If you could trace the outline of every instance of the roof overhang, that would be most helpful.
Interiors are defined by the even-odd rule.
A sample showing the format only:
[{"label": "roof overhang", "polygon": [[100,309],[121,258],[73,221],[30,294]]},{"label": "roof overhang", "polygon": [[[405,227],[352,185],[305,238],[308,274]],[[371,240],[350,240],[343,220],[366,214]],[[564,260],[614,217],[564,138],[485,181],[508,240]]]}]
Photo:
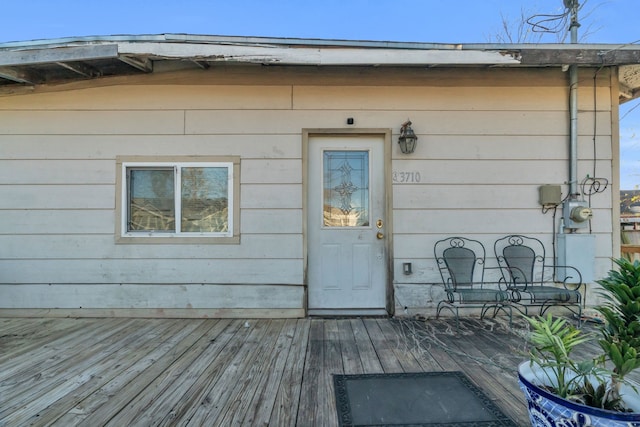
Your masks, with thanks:
[{"label": "roof overhang", "polygon": [[618,66],[620,86],[620,103],[640,97],[640,48],[633,45],[543,44],[444,44],[274,38],[205,36],[174,34],[158,35],[90,37],[15,42],[0,44],[0,94],[12,93],[22,87],[32,88],[41,85],[121,75],[152,73],[159,62],[179,62],[206,69],[216,62],[228,62],[245,64],[316,66],[479,67],[561,67],[573,64],[584,67]]}]

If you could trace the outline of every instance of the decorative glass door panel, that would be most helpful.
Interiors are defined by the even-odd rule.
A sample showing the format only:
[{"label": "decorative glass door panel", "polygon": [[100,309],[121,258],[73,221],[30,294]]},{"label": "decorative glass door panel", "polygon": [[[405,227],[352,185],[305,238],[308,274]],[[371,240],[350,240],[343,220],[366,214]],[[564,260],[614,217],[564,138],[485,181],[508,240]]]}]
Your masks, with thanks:
[{"label": "decorative glass door panel", "polygon": [[369,151],[332,151],[326,150],[323,154],[323,227],[367,227],[370,223],[369,163]]}]

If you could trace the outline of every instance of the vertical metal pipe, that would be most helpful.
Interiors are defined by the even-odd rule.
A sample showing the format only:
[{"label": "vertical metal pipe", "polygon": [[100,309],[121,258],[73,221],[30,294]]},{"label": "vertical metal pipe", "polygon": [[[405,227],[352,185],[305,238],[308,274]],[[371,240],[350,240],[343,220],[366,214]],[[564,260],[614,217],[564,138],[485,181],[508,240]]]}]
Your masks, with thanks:
[{"label": "vertical metal pipe", "polygon": [[577,93],[578,85],[578,69],[576,65],[571,65],[569,70],[570,88],[569,100],[570,118],[570,150],[569,154],[570,162],[569,167],[570,195],[572,199],[578,194],[577,187],[577,159],[578,111]]},{"label": "vertical metal pipe", "polygon": [[[570,159],[569,170],[570,192],[570,198],[574,198],[578,195],[577,184],[577,163],[578,156],[577,152],[578,138],[578,97],[577,93],[578,85],[578,66],[574,64],[569,67],[570,92],[569,97],[570,121],[570,149],[569,155]],[[578,37],[577,30],[579,26],[577,15],[578,7],[578,1],[569,2],[571,7],[571,22],[570,27],[571,43],[574,44],[578,43]]]}]

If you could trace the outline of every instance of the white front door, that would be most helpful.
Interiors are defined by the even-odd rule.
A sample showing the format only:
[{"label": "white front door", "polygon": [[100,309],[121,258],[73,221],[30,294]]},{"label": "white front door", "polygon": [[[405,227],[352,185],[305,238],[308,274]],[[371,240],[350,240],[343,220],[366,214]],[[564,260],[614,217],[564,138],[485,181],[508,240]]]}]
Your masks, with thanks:
[{"label": "white front door", "polygon": [[384,136],[362,135],[350,136],[310,136],[308,143],[308,282],[308,306],[310,314],[386,314],[386,303],[387,266],[385,225]]}]

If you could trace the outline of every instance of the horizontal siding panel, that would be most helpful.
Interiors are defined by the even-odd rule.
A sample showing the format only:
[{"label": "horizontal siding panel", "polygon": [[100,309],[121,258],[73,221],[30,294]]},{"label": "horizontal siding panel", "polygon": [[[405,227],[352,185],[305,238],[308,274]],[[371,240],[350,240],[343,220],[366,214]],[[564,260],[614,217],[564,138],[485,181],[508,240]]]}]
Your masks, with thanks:
[{"label": "horizontal siding panel", "polygon": [[[446,298],[441,277],[434,261],[432,260],[417,259],[412,261],[413,273],[410,277],[405,276],[401,279],[403,283],[414,283],[438,285],[438,288],[434,289],[429,289],[429,291],[423,293],[424,297],[421,306],[426,306],[426,303],[432,300],[436,303]],[[398,267],[395,267],[396,271],[401,271],[402,263],[398,263]]]},{"label": "horizontal siding panel", "polygon": [[461,235],[466,236],[478,233],[518,234],[547,233],[553,232],[552,223],[552,212],[542,216],[540,208],[523,209],[519,210],[499,208],[493,209],[477,209],[467,204],[465,208],[440,210],[394,210],[394,244],[396,248],[394,256],[401,256],[396,251],[407,250],[400,247],[396,239],[402,242],[402,235],[431,235],[436,234]]},{"label": "horizontal siding panel", "polygon": [[[276,110],[248,110],[243,112],[222,110],[187,110],[186,112],[178,111],[7,111],[0,115],[0,134],[51,134],[100,135],[111,134],[144,135],[157,134],[161,135],[198,134],[300,134],[302,128],[334,127],[345,127],[345,117],[352,116],[360,127],[387,127],[395,130],[410,114],[417,135],[563,135],[567,133],[568,117],[563,111],[439,111],[364,111],[356,115],[353,111],[331,111],[309,110],[302,111]],[[590,135],[593,131],[593,112],[581,112],[579,116],[579,134]],[[608,135],[611,130],[611,115],[607,112],[598,112],[597,130],[599,135]],[[186,114],[186,127],[182,116]]]},{"label": "horizontal siding panel", "polygon": [[[592,231],[596,233],[612,233],[614,227],[613,225],[612,210],[605,207],[599,209],[595,206],[593,209],[593,217],[591,223]],[[584,232],[588,232],[588,228],[581,230]],[[596,195],[592,200],[598,198]],[[603,202],[599,203],[603,205]]]},{"label": "horizontal siding panel", "polygon": [[[28,234],[55,235],[59,234],[70,235],[97,234],[106,234],[113,235],[115,229],[113,209],[97,210],[99,209],[82,210],[64,209],[62,210],[0,210],[0,234],[13,234],[17,235]],[[240,230],[243,235],[250,234],[302,234],[302,209],[241,209],[241,223]]]},{"label": "horizontal siding panel", "polygon": [[[416,86],[412,87],[370,86],[329,87],[324,86],[293,86],[293,109],[321,109],[338,110],[342,109],[361,110],[487,110],[503,111],[508,110],[568,110],[568,91],[562,91],[555,87],[521,87],[426,87]],[[597,92],[597,110],[605,111],[610,109],[610,92],[608,87],[598,87]],[[578,99],[580,109],[593,109],[593,88],[580,90]]]},{"label": "horizontal siding panel", "polygon": [[241,184],[241,209],[248,208],[252,208],[269,209],[267,208],[281,209],[302,208],[302,184]]},{"label": "horizontal siding panel", "polygon": [[[260,235],[242,234],[241,245],[209,245],[187,244],[175,245],[165,244],[119,245],[115,244],[113,235],[0,235],[0,259],[108,259],[112,260],[125,259],[164,259],[168,260],[191,259],[203,259],[207,260],[222,259],[302,259],[302,234],[274,235]],[[273,247],[279,247],[278,251],[274,251]]]},{"label": "horizontal siding panel", "polygon": [[[595,164],[595,173],[597,177],[608,179],[610,185],[613,183],[612,175],[613,171],[612,167],[612,163],[610,159],[604,159],[602,160],[598,160]],[[588,177],[594,177],[594,162],[591,160],[580,160],[578,163],[577,174],[580,187],[582,181]],[[608,187],[608,193],[610,196],[611,187]],[[616,176],[615,180],[617,180]]]},{"label": "horizontal siding panel", "polygon": [[0,183],[7,184],[115,184],[115,162],[110,160],[0,160]]},{"label": "horizontal siding panel", "polygon": [[0,210],[0,234],[40,234],[44,235],[51,234],[64,234],[68,235],[81,234],[114,234],[114,209],[100,209],[81,210],[66,209],[58,210]]},{"label": "horizontal siding panel", "polygon": [[[399,111],[372,111],[368,110],[357,113],[351,110],[257,111],[243,111],[241,115],[233,111],[198,111],[186,111],[186,134],[216,134],[225,133],[264,134],[299,134],[303,128],[328,128],[345,127],[345,117],[353,117],[360,128],[392,128],[395,132],[399,132],[399,126],[409,115],[413,123],[413,129],[419,137],[430,135],[567,135],[569,119],[565,111],[419,111],[412,110]],[[579,115],[579,133],[585,135],[593,134],[593,112],[584,112]],[[611,130],[611,115],[607,112],[599,112],[597,127],[599,136],[609,134]],[[398,137],[394,132],[394,141]]]},{"label": "horizontal siding panel", "polygon": [[[408,277],[406,276],[400,279],[406,284],[410,283],[419,284],[430,284],[437,285],[436,289],[430,289],[428,294],[435,303],[436,303],[447,298],[443,288],[441,276],[436,264],[432,259],[429,260],[419,259],[413,261],[414,274]],[[485,275],[485,283],[490,283],[499,284],[501,276],[499,269],[488,269]]]},{"label": "horizontal siding panel", "polygon": [[81,308],[85,309],[98,308],[114,309],[121,308],[139,309],[144,308],[177,308],[188,309],[213,308],[302,308],[304,291],[303,286],[251,285],[157,285],[131,284],[127,285],[109,284],[58,284],[56,285],[0,285],[0,308]]},{"label": "horizontal siding panel", "polygon": [[[419,211],[423,209],[454,209],[458,210],[491,209],[499,210],[504,209],[541,209],[538,203],[539,199],[539,184],[518,186],[512,185],[497,185],[493,186],[479,185],[428,185],[394,186],[394,210],[400,210],[405,209]],[[611,186],[609,186],[603,192],[592,195],[590,200],[591,206],[595,209],[607,210],[611,202]],[[566,197],[569,190],[567,185],[561,186],[562,197]],[[438,222],[438,226],[445,225]]]},{"label": "horizontal siding panel", "polygon": [[[569,150],[569,135],[549,135],[545,136],[531,135],[524,136],[502,135],[425,135],[419,138],[415,152],[410,155],[410,159],[415,160],[419,159],[496,160],[524,160],[531,159],[544,160],[567,159]],[[578,157],[582,159],[593,157],[593,135],[588,136],[581,136],[578,140]],[[612,159],[611,142],[610,136],[597,136],[597,155],[599,159]],[[401,154],[397,146],[397,137],[394,137],[394,153],[397,158],[409,158]]]},{"label": "horizontal siding panel", "polygon": [[302,182],[302,163],[300,159],[242,159],[241,178],[242,184],[257,183],[294,183],[298,184]]},{"label": "horizontal siding panel", "polygon": [[114,209],[115,203],[114,185],[0,185],[0,209],[8,209],[12,210],[23,209],[110,209]]},{"label": "horizontal siding panel", "polygon": [[[436,242],[442,239],[454,236],[460,236],[480,241],[484,245],[488,261],[487,266],[492,267],[497,266],[493,245],[496,240],[510,234],[524,234],[541,240],[545,247],[547,260],[550,261],[553,253],[551,238],[551,234],[547,234],[547,231],[537,232],[532,231],[526,232],[521,232],[517,231],[511,232],[507,231],[494,233],[486,232],[483,230],[476,230],[479,232],[473,233],[438,233],[412,236],[408,235],[402,236],[403,244],[409,247],[415,247],[420,244],[428,251],[415,252],[421,254],[414,259],[425,259],[435,264],[433,248]],[[399,256],[399,258],[405,258],[409,256],[406,252],[403,256]]]},{"label": "horizontal siding panel", "polygon": [[[487,185],[522,184],[563,182],[568,177],[568,162],[559,160],[538,161],[514,160],[506,162],[495,160],[468,160],[428,161],[396,160],[393,166],[394,170],[414,171],[420,173],[420,183],[425,184],[478,184]],[[403,187],[410,186],[403,183]]]},{"label": "horizontal siding panel", "polygon": [[[412,259],[410,260],[425,259],[430,260],[435,263],[434,256],[434,248],[435,242],[441,238],[441,232],[446,234],[449,232],[448,236],[460,236],[470,238],[481,241],[485,247],[487,254],[493,256],[493,241],[507,233],[502,234],[499,231],[496,235],[486,234],[479,236],[473,232],[481,231],[484,233],[492,233],[483,227],[481,230],[476,229],[470,233],[463,225],[457,221],[461,227],[459,231],[451,233],[446,229],[438,229],[435,233],[427,234],[426,233],[398,234],[394,235],[394,256],[398,259]],[[453,218],[460,218],[460,215]],[[435,214],[434,218],[439,217]],[[484,219],[485,217],[479,218]]]},{"label": "horizontal siding panel", "polygon": [[266,86],[216,85],[180,85],[126,85],[90,88],[61,92],[40,93],[8,98],[0,98],[0,109],[25,110],[152,110],[213,109],[282,109],[291,107],[291,86]]},{"label": "horizontal siding panel", "polygon": [[3,111],[0,115],[0,134],[69,134],[84,135],[107,134],[182,134],[184,130],[184,112],[180,111]]},{"label": "horizontal siding panel", "polygon": [[[115,229],[113,207],[106,209],[67,209],[63,208],[55,210],[38,208],[34,209],[19,210],[9,208],[0,210],[0,234],[81,234],[113,234]],[[302,211],[301,206],[293,209],[242,209],[240,230],[242,234],[297,234],[302,233]]]},{"label": "horizontal siding panel", "polygon": [[302,233],[302,226],[303,222],[302,209],[242,209],[240,214],[241,216],[241,233],[263,234],[280,233]]},{"label": "horizontal siding panel", "polygon": [[414,185],[394,186],[394,209],[411,209],[415,210],[426,209],[495,209],[519,209],[536,207],[538,202],[538,191],[537,186],[527,185],[529,186],[497,185],[490,186],[484,185]]},{"label": "horizontal siding panel", "polygon": [[[87,110],[108,109],[156,109],[160,106],[165,109],[282,109],[291,107],[293,82],[293,100],[295,108],[347,108],[398,109],[407,108],[424,109],[426,105],[437,110],[438,105],[445,109],[483,109],[504,106],[520,109],[544,109],[545,103],[565,110],[567,106],[568,92],[566,78],[542,78],[539,72],[525,74],[519,79],[511,69],[511,73],[500,76],[478,73],[473,85],[458,79],[451,79],[450,72],[447,78],[456,81],[455,85],[445,85],[442,79],[430,80],[431,71],[417,79],[405,80],[403,85],[379,86],[379,79],[375,84],[363,85],[366,79],[355,80],[342,85],[335,85],[329,80],[317,79],[317,84],[308,85],[290,78],[286,81],[256,85],[259,80],[254,78],[250,84],[206,84],[216,79],[203,80],[204,84],[182,84],[203,76],[184,74],[186,79],[182,80],[176,76],[170,84],[128,84],[31,94],[18,97],[0,98],[0,110],[19,109],[83,109]],[[594,110],[593,85],[580,85],[578,94],[579,108]],[[609,109],[610,92],[608,86],[600,86],[597,90],[597,110]],[[473,80],[473,73],[468,70],[457,74],[466,74]],[[152,76],[157,80],[171,78],[163,76]],[[500,83],[493,82],[492,77],[501,79]],[[529,84],[521,84],[523,78]]]},{"label": "horizontal siding panel", "polygon": [[0,283],[124,283],[156,284],[169,283],[201,283],[206,284],[235,283],[259,284],[264,282],[283,284],[302,284],[302,259],[285,259],[281,260],[265,259],[239,260],[232,259],[202,260],[178,259],[168,262],[164,259],[134,259],[132,260],[0,260]]},{"label": "horizontal siding panel", "polygon": [[522,110],[562,110],[568,107],[563,93],[556,88],[536,88],[534,94],[530,88],[518,87],[502,87],[498,88],[482,87],[465,88],[451,87],[380,87],[362,86],[340,87],[312,86],[295,86],[293,93],[294,109],[320,109],[339,110],[343,109],[364,110],[501,110],[509,109]]},{"label": "horizontal siding panel", "polygon": [[[117,155],[179,156],[184,155],[239,155],[244,159],[301,159],[301,135],[191,135],[169,136],[165,135],[151,136],[94,135],[88,136],[68,135],[0,135],[0,145],[4,148],[0,153],[2,159],[51,159],[55,160],[74,159],[115,159]],[[533,157],[541,160],[567,158],[568,144],[568,135],[537,136],[489,135],[421,135],[415,152],[410,159],[529,159]],[[593,136],[581,136],[578,141],[578,156],[583,159],[593,157]],[[610,136],[597,136],[597,154],[599,159],[612,159]],[[393,138],[393,153],[396,158],[409,158],[399,152],[396,134]]]},{"label": "horizontal siding panel", "polygon": [[143,155],[156,156],[238,155],[243,158],[301,158],[301,135],[85,135],[0,135],[0,145],[4,148],[0,153],[0,158],[12,159],[115,159],[117,155],[126,156]]},{"label": "horizontal siding panel", "polygon": [[[464,208],[458,209],[428,210],[393,210],[394,236],[398,236],[402,234],[417,234],[449,236],[464,236],[469,237],[480,234],[537,234],[550,236],[557,227],[553,223],[553,213],[542,214],[540,209],[475,209],[467,204]],[[598,215],[597,209],[592,222],[593,230],[611,231],[611,218],[607,215]],[[580,230],[588,233],[588,228]],[[559,209],[557,215],[561,215]]]}]

